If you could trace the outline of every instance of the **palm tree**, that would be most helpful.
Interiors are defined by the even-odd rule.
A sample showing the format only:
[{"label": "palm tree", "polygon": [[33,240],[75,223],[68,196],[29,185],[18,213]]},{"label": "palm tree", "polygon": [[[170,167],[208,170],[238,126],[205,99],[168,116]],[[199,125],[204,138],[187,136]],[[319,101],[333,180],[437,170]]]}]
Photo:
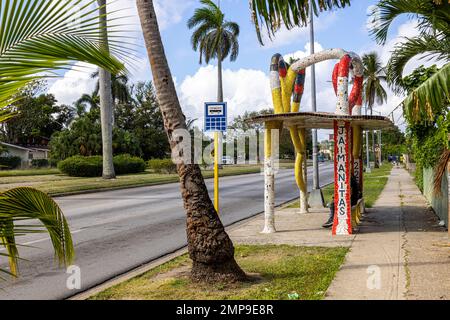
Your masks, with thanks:
[{"label": "palm tree", "polygon": [[[51,71],[68,69],[76,61],[91,63],[117,74],[124,71],[124,66],[119,60],[100,48],[100,37],[99,28],[94,27],[98,18],[98,9],[90,9],[95,0],[86,0],[81,7],[79,0],[49,0],[45,1],[25,0],[5,1],[0,5],[0,34],[2,38],[0,42],[0,123],[13,115],[9,107],[23,89],[33,81],[53,75]],[[42,227],[22,223],[32,219],[39,219],[49,234],[54,250],[60,262],[70,263],[74,256],[72,240],[67,223],[61,210],[51,198],[39,191],[29,188],[18,188],[0,194],[0,241],[7,251],[3,256],[8,256],[10,264],[10,271],[0,270],[10,274],[17,274],[18,249],[15,240],[15,236],[38,231],[42,231]]]},{"label": "palm tree", "polygon": [[[419,19],[419,35],[412,38],[406,38],[404,42],[396,46],[388,63],[387,72],[387,81],[397,93],[405,93],[407,87],[403,82],[403,73],[405,65],[415,56],[424,55],[429,58],[433,57],[445,63],[442,68],[418,87],[410,92],[408,96],[402,103],[405,116],[411,124],[416,124],[421,121],[432,120],[438,114],[442,114],[443,108],[447,110],[450,103],[450,56],[450,2],[439,0],[382,0],[372,14],[379,19],[371,31],[378,43],[383,45],[386,41],[389,29],[394,20],[401,15],[408,15]],[[435,191],[440,190],[441,180],[445,171],[449,157],[448,149],[445,149],[436,168]]]},{"label": "palm tree", "polygon": [[[234,259],[234,247],[217,213],[209,196],[200,168],[197,164],[189,164],[181,161],[177,166],[177,170],[180,177],[181,189],[184,205],[187,215],[187,234],[189,253],[193,263],[191,276],[194,280],[211,282],[227,280],[235,281],[244,279],[245,275]],[[175,134],[176,130],[187,130],[186,119],[181,108],[171,73],[165,53],[154,8],[153,0],[136,0],[139,15],[142,26],[144,38],[151,65],[154,83],[167,134],[172,151],[176,151],[182,140]]]},{"label": "palm tree", "polygon": [[87,94],[83,94],[75,103],[75,105],[87,105],[89,106],[89,110],[91,110],[99,108],[100,100],[100,98],[95,91],[91,95]]},{"label": "palm tree", "polygon": [[[113,106],[114,102],[112,95],[112,86],[111,73],[101,67],[99,70],[99,82],[100,110],[101,118],[102,140],[103,171],[102,175],[103,179],[115,179],[116,177],[113,160],[113,114],[114,110]],[[106,0],[98,0],[99,12],[99,27],[101,34],[101,49],[109,53],[109,43],[107,25],[107,15]]]},{"label": "palm tree", "polygon": [[[130,88],[128,84],[130,78],[125,74],[121,74],[117,75],[111,74],[111,81],[112,99],[114,107],[117,103],[124,104],[130,102],[131,98]],[[95,79],[99,77],[99,71],[95,71],[91,76],[91,78]],[[100,87],[99,81],[97,81],[96,87],[94,91],[95,94],[98,94]]]},{"label": "palm tree", "polygon": [[294,27],[302,27],[307,25],[309,21],[310,4],[312,5],[314,14],[318,15],[319,11],[323,11],[330,10],[334,8],[343,8],[350,5],[351,0],[304,0],[300,1],[296,0],[249,0],[250,9],[257,36],[260,43],[263,44],[263,40],[261,31],[261,27],[265,26],[270,40],[282,26],[286,27],[288,30]]},{"label": "palm tree", "polygon": [[446,62],[450,60],[450,4],[448,1],[436,0],[381,0],[375,8],[372,14],[376,20],[371,32],[379,44],[383,45],[386,41],[389,29],[395,19],[402,15],[406,15],[410,18],[419,18],[419,35],[411,38],[405,38],[405,41],[396,46],[388,63],[387,72],[387,80],[392,87],[397,93],[401,93],[405,91],[402,85],[403,71],[406,64],[414,57],[420,55],[424,55],[430,58],[433,57]]},{"label": "palm tree", "polygon": [[[366,105],[370,110],[370,114],[373,115],[373,106],[375,105],[375,101],[379,106],[387,101],[387,94],[381,82],[386,80],[384,68],[381,63],[378,55],[375,51],[367,54],[363,55],[362,59],[364,68],[364,76],[363,93],[365,100]],[[375,138],[373,130],[372,132],[372,152],[374,156],[375,154]],[[379,167],[378,166],[378,162],[375,156],[375,168]]]},{"label": "palm tree", "polygon": [[200,50],[200,65],[204,59],[207,65],[211,59],[218,59],[218,102],[223,102],[222,62],[230,55],[230,61],[235,61],[239,53],[239,47],[238,38],[240,29],[238,24],[234,22],[226,21],[225,16],[219,7],[215,3],[210,0],[200,0],[204,7],[197,9],[192,17],[189,19],[187,24],[190,29],[196,28],[193,33],[191,40],[192,46],[195,51]]}]

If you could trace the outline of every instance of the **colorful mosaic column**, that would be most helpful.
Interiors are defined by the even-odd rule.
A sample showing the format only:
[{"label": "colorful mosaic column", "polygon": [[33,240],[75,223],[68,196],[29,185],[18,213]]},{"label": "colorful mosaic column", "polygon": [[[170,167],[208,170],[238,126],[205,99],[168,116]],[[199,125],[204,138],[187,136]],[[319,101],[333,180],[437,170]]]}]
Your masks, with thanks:
[{"label": "colorful mosaic column", "polygon": [[334,124],[335,150],[335,157],[334,161],[335,165],[335,211],[334,222],[332,232],[333,235],[347,235],[352,234],[351,209],[351,185],[350,181],[351,169],[351,142],[350,138],[351,134],[351,127],[349,122],[341,121],[335,121]]}]

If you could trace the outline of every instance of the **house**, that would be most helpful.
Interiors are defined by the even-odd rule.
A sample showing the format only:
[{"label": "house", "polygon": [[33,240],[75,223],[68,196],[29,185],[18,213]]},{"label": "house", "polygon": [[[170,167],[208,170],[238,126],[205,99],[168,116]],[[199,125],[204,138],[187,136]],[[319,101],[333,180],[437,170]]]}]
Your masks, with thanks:
[{"label": "house", "polygon": [[42,147],[26,147],[13,144],[6,143],[4,142],[0,142],[0,146],[6,147],[7,151],[2,154],[1,156],[7,155],[12,156],[20,157],[22,160],[21,168],[26,168],[30,166],[33,159],[49,159],[49,149]]}]

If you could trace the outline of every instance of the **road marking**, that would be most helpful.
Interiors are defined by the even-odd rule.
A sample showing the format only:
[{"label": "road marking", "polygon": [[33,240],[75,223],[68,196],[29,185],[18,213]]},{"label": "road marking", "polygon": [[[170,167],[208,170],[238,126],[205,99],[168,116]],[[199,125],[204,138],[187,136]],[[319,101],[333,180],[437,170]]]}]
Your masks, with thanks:
[{"label": "road marking", "polygon": [[[21,244],[17,244],[17,246],[30,246],[30,245],[51,240],[50,237],[46,237],[46,238],[41,239],[28,242]],[[79,233],[82,231],[86,230],[84,229],[78,229],[80,230],[76,230],[70,233],[73,235]],[[3,248],[0,248],[0,251],[4,251],[7,249]]]}]

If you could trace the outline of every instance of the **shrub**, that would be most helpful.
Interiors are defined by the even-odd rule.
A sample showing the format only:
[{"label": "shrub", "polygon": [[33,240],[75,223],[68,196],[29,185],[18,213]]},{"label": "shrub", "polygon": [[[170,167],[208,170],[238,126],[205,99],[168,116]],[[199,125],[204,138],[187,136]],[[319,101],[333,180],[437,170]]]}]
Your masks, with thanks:
[{"label": "shrub", "polygon": [[177,168],[176,166],[171,159],[153,159],[148,161],[148,167],[153,170],[157,173],[175,173],[177,172]]},{"label": "shrub", "polygon": [[146,164],[144,160],[138,157],[134,157],[128,154],[122,154],[124,155],[119,155],[114,157],[114,165],[116,173],[117,174],[124,174],[139,173],[144,172],[146,168]]},{"label": "shrub", "polygon": [[4,157],[0,157],[0,169],[15,169],[19,167],[20,166],[22,161],[20,157],[14,156],[2,156]]},{"label": "shrub", "polygon": [[33,159],[31,163],[32,167],[36,168],[40,168],[49,167],[49,161],[46,159]]},{"label": "shrub", "polygon": [[102,156],[83,157],[85,156],[75,156],[66,159],[58,163],[58,169],[62,172],[70,176],[79,177],[98,177],[102,176]]},{"label": "shrub", "polygon": [[[98,177],[102,176],[103,166],[103,160],[101,156],[93,156],[89,157],[79,156],[73,156],[75,157],[68,158],[58,163],[58,169],[62,172],[70,176],[79,177]],[[140,158],[125,154],[114,157],[114,165],[116,173],[119,175],[144,172],[146,168],[145,161]]]}]

